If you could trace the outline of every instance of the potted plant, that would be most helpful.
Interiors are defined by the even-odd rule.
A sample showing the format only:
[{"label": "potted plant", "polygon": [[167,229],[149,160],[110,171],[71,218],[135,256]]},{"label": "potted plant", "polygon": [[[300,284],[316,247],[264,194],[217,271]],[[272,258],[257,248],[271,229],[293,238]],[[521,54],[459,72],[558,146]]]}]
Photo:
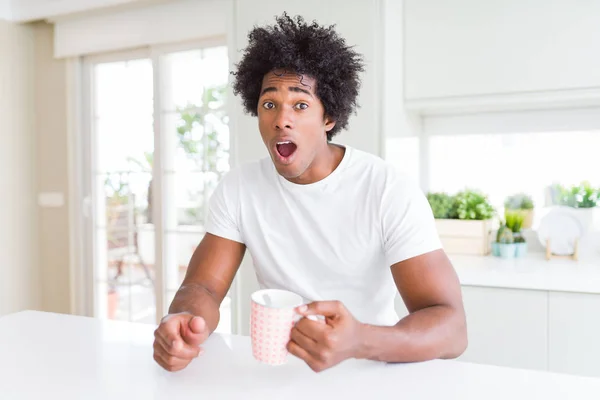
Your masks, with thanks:
[{"label": "potted plant", "polygon": [[595,188],[587,181],[583,181],[578,185],[573,185],[568,188],[559,184],[559,204],[569,206],[569,207],[587,209],[597,207],[600,203],[600,189]]},{"label": "potted plant", "polygon": [[432,209],[433,214],[435,219],[456,219],[457,217],[456,204],[454,196],[452,196],[446,193],[428,193],[427,198]]},{"label": "potted plant", "polygon": [[498,256],[502,258],[511,258],[515,257],[516,253],[516,247],[514,241],[514,236],[512,231],[506,224],[502,224],[499,228],[497,233],[496,240],[492,245],[493,247],[493,255]]},{"label": "potted plant", "polygon": [[526,255],[527,251],[527,244],[525,239],[522,234],[521,229],[523,225],[526,215],[522,210],[505,210],[505,226],[512,232],[513,236],[513,241],[515,249],[515,257],[521,257]]},{"label": "potted plant", "polygon": [[495,211],[492,205],[488,201],[487,196],[478,190],[470,190],[468,189],[458,193],[455,197],[456,206],[457,210],[456,211],[460,220],[490,220],[494,215]]},{"label": "potted plant", "polygon": [[427,197],[436,221],[436,227],[445,251],[450,254],[488,255],[491,251],[490,236],[492,229],[492,221],[495,211],[489,202],[487,196],[478,190],[466,189],[453,195],[445,193],[429,193]]},{"label": "potted plant", "polygon": [[505,210],[515,211],[519,211],[524,214],[524,220],[522,226],[523,229],[531,228],[533,221],[533,215],[534,203],[531,196],[525,193],[517,193],[506,198],[504,204]]},{"label": "potted plant", "polygon": [[552,204],[569,207],[578,218],[582,224],[586,232],[592,227],[600,227],[600,213],[597,211],[600,206],[600,188],[595,188],[587,181],[583,181],[579,184],[568,187],[560,184],[553,185],[551,188],[552,196]]}]

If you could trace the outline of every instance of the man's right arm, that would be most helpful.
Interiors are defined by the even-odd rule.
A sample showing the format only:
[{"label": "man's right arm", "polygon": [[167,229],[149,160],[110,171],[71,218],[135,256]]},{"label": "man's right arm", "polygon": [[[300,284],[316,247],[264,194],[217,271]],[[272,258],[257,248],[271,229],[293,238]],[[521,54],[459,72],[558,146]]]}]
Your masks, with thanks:
[{"label": "man's right arm", "polygon": [[220,319],[220,305],[230,288],[236,273],[242,261],[246,248],[244,244],[207,233],[196,249],[190,261],[186,275],[169,308],[169,315],[184,312],[203,317],[211,334],[216,328]]},{"label": "man's right arm", "polygon": [[245,245],[238,242],[207,233],[204,237],[191,258],[185,278],[169,309],[169,315],[163,318],[161,323],[155,331],[154,352],[154,359],[161,366],[170,371],[177,371],[183,369],[196,357],[202,352],[201,345],[216,328],[219,322],[220,316],[219,308],[231,285],[245,253]]}]

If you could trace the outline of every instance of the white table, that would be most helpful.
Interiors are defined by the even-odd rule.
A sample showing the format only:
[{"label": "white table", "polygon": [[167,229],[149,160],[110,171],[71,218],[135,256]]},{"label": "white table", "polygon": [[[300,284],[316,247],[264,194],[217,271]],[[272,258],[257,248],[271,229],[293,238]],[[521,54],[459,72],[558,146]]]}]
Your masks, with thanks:
[{"label": "white table", "polygon": [[239,336],[213,335],[206,344],[204,355],[196,359],[183,371],[171,374],[157,366],[152,358],[153,326],[28,311],[0,317],[0,400],[39,399],[258,399],[278,398],[305,399],[442,399],[446,400],[517,399],[600,399],[600,379],[479,365],[447,360],[410,364],[387,364],[369,361],[350,360],[319,374],[314,373],[300,360],[293,358],[284,366],[274,367],[258,364],[251,356],[249,338]]}]

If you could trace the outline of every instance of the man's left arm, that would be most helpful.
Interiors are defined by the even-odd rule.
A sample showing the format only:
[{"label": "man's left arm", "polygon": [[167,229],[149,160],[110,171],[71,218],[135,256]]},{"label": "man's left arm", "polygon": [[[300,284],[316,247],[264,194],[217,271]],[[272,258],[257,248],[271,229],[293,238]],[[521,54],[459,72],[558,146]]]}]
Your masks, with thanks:
[{"label": "man's left arm", "polygon": [[426,197],[415,181],[390,173],[386,187],[381,199],[381,221],[387,265],[391,267],[393,278],[400,294],[410,314],[401,320],[394,327],[365,327],[359,357],[392,362],[402,362],[421,361],[438,358],[456,358],[466,350],[467,340],[465,315],[462,301],[461,288],[457,275],[440,242],[432,210]]},{"label": "man's left arm", "polygon": [[464,352],[467,346],[467,329],[460,284],[451,262],[443,250],[439,249],[396,263],[391,267],[394,280],[401,296],[410,314],[399,321],[395,326],[385,327],[364,325],[361,331],[362,339],[356,357],[391,362],[413,362],[441,358],[456,358]]},{"label": "man's left arm", "polygon": [[399,262],[392,266],[392,273],[400,294],[404,301],[410,314],[393,326],[377,326],[364,324],[356,320],[340,301],[319,301],[299,308],[298,312],[304,316],[321,315],[325,317],[325,321],[316,321],[306,318],[301,319],[292,330],[291,337],[288,348],[291,353],[304,360],[313,370],[318,372],[331,367],[349,358],[358,358],[389,362],[415,362],[441,358],[456,358],[467,348],[467,334],[465,317],[459,281],[453,268],[444,251],[440,249]]}]

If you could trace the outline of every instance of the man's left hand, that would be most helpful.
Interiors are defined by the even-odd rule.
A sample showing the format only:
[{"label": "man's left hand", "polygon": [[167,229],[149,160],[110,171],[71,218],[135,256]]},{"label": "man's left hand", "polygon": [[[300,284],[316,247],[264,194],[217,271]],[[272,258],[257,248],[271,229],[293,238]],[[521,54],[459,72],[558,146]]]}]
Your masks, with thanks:
[{"label": "man's left hand", "polygon": [[[292,329],[290,340],[287,347],[290,353],[304,360],[313,371],[319,372],[331,367],[349,358],[357,357],[362,343],[362,338],[365,325],[356,320],[340,301],[319,301],[297,308],[298,313],[304,316]],[[324,316],[325,320],[313,320],[306,317],[311,315],[319,315]]]}]

